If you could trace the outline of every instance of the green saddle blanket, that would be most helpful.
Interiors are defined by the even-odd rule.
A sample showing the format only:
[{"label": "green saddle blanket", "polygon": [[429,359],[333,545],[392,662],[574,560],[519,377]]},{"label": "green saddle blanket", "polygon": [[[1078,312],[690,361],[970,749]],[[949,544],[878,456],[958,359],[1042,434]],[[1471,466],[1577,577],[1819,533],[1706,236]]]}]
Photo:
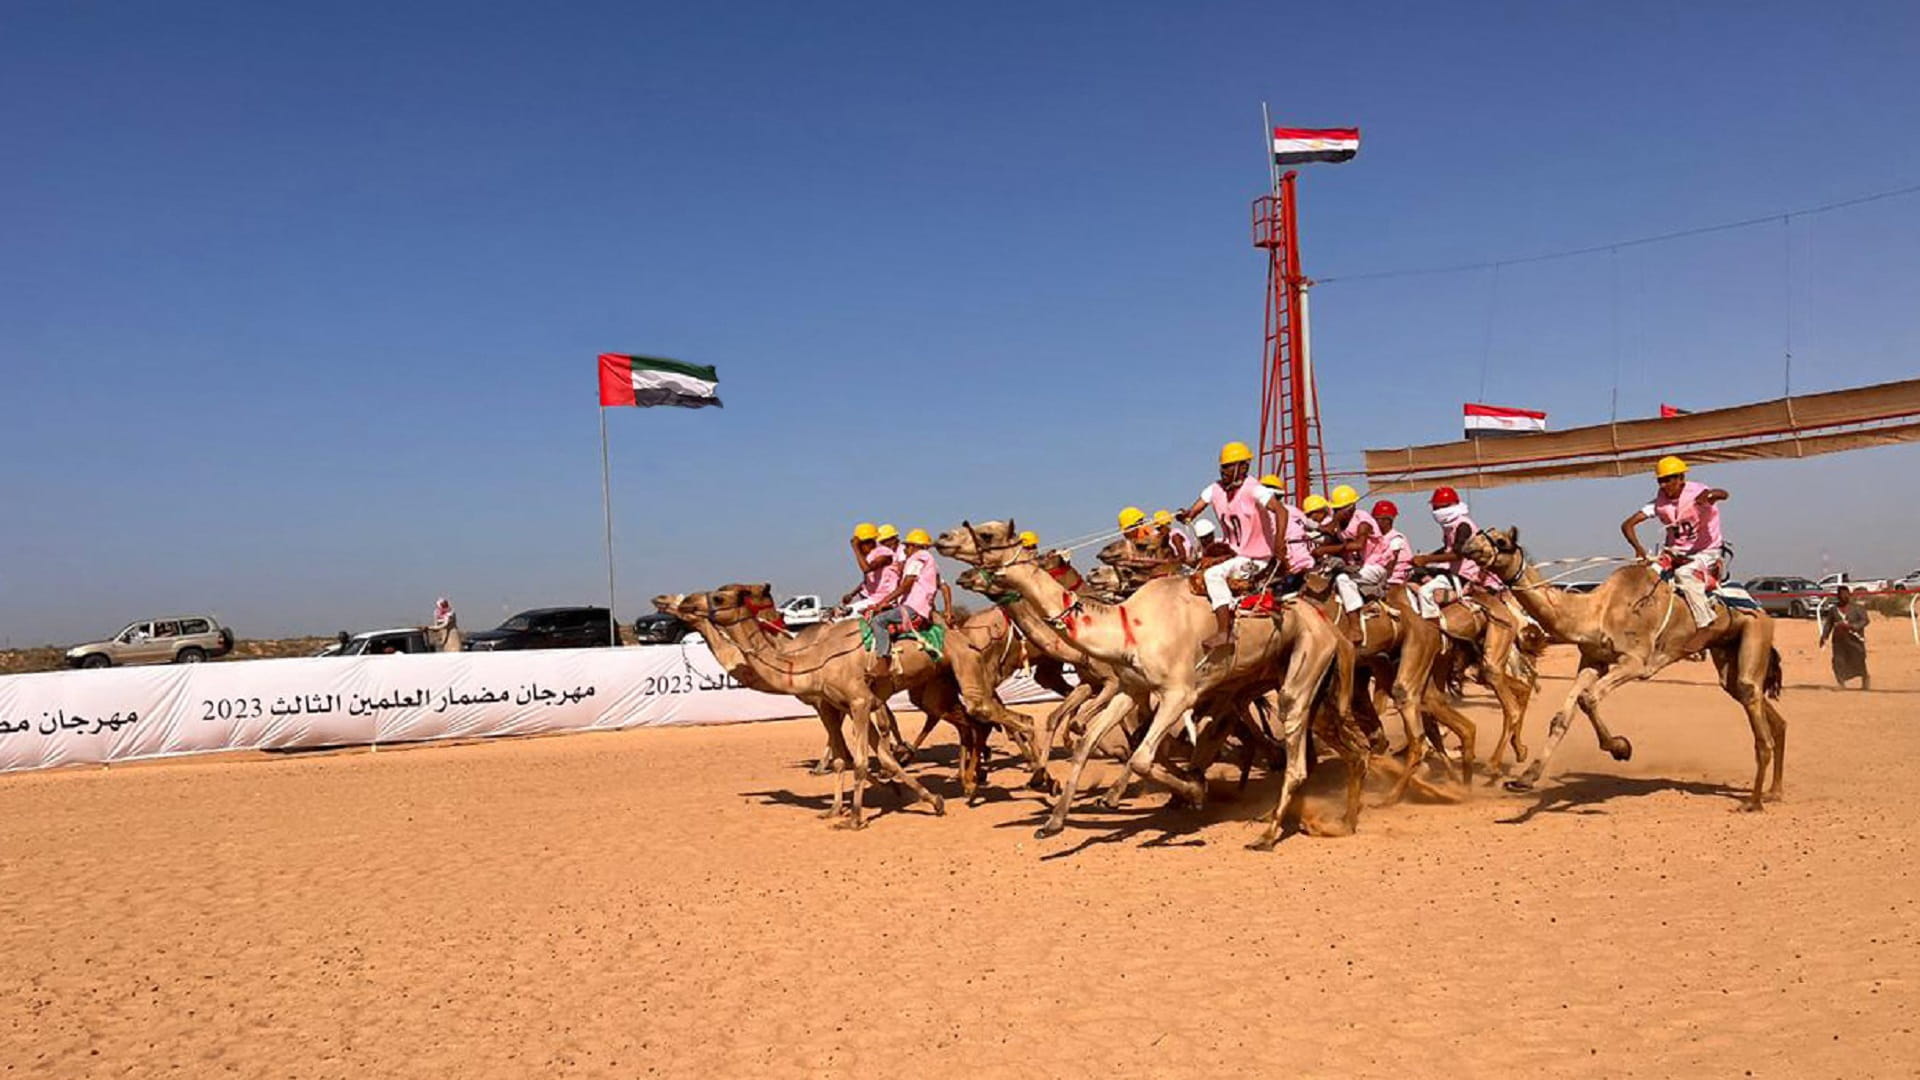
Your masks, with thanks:
[{"label": "green saddle blanket", "polygon": [[[943,659],[946,627],[935,623],[920,629],[902,631],[893,635],[894,641],[910,641],[918,643],[927,653],[930,659],[937,663]],[[863,617],[859,620],[862,647],[870,652],[874,650],[874,628],[870,619]]]}]

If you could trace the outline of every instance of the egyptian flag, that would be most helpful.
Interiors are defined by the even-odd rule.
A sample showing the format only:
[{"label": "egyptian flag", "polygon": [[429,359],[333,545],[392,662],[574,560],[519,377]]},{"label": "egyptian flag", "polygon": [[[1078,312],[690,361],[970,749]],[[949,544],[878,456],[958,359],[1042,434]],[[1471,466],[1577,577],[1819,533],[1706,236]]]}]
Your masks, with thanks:
[{"label": "egyptian flag", "polygon": [[667,359],[634,355],[600,354],[598,358],[600,405],[604,406],[675,406],[693,408],[723,405],[716,395],[717,375],[715,368]]},{"label": "egyptian flag", "polygon": [[1465,438],[1491,435],[1520,434],[1546,431],[1547,413],[1543,412],[1466,402],[1463,406]]},{"label": "egyptian flag", "polygon": [[1275,165],[1288,165],[1304,163],[1341,163],[1354,158],[1359,147],[1360,133],[1358,128],[1312,129],[1274,128],[1273,133],[1273,150]]},{"label": "egyptian flag", "polygon": [[1660,406],[1660,418],[1673,418],[1692,414],[1692,410],[1690,410],[1663,403]]}]

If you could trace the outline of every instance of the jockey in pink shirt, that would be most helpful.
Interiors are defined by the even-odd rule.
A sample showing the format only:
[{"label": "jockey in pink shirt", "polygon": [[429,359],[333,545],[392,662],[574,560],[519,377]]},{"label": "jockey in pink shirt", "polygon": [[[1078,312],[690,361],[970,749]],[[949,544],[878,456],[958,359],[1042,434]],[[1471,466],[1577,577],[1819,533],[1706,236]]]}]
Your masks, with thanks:
[{"label": "jockey in pink shirt", "polygon": [[872,606],[873,602],[891,592],[900,578],[902,559],[897,549],[898,533],[892,525],[876,527],[871,523],[863,522],[856,526],[850,542],[856,564],[861,573],[861,583],[841,597],[841,604],[854,613],[860,613]]},{"label": "jockey in pink shirt", "polygon": [[911,630],[923,629],[933,622],[934,597],[943,594],[938,566],[930,550],[931,538],[923,529],[910,530],[904,539],[905,558],[901,564],[898,582],[890,591],[876,598],[871,608],[871,650],[876,659],[875,674],[884,676],[889,668],[891,653],[891,631],[896,627]]},{"label": "jockey in pink shirt", "polygon": [[1472,588],[1495,592],[1504,591],[1505,586],[1497,577],[1460,553],[1465,543],[1480,530],[1454,488],[1443,486],[1433,492],[1430,502],[1433,517],[1441,532],[1442,542],[1438,551],[1414,556],[1415,567],[1440,567],[1441,573],[1430,578],[1419,587],[1423,596],[1437,603],[1452,598],[1441,593],[1465,596],[1465,590]]},{"label": "jockey in pink shirt", "polygon": [[1391,500],[1378,500],[1370,513],[1381,531],[1385,570],[1384,584],[1388,587],[1407,584],[1411,573],[1414,555],[1409,539],[1395,527],[1398,514],[1397,507]]},{"label": "jockey in pink shirt", "polygon": [[1326,527],[1338,540],[1316,548],[1318,554],[1337,561],[1339,565],[1334,574],[1334,585],[1344,610],[1350,614],[1359,611],[1367,598],[1380,596],[1391,567],[1391,555],[1382,530],[1372,515],[1358,505],[1361,496],[1351,485],[1339,485],[1328,494],[1328,503],[1331,513]]},{"label": "jockey in pink shirt", "polygon": [[1277,517],[1275,491],[1249,476],[1253,454],[1246,444],[1232,441],[1223,446],[1219,458],[1219,481],[1204,488],[1193,504],[1175,516],[1182,522],[1193,519],[1206,509],[1212,510],[1224,540],[1234,556],[1203,571],[1201,576],[1216,619],[1216,632],[1203,643],[1203,648],[1210,651],[1230,644],[1233,626],[1233,600],[1229,578],[1257,576],[1271,567],[1281,530]]},{"label": "jockey in pink shirt", "polygon": [[1682,594],[1697,629],[1677,651],[1682,658],[1697,655],[1710,641],[1716,616],[1707,591],[1717,585],[1725,550],[1717,505],[1730,497],[1727,491],[1687,480],[1687,466],[1682,459],[1668,455],[1656,464],[1657,497],[1624,521],[1620,529],[1638,558],[1648,560],[1648,555],[1637,535],[1637,527],[1650,518],[1656,518],[1666,527],[1660,560],[1671,569],[1674,587]]}]

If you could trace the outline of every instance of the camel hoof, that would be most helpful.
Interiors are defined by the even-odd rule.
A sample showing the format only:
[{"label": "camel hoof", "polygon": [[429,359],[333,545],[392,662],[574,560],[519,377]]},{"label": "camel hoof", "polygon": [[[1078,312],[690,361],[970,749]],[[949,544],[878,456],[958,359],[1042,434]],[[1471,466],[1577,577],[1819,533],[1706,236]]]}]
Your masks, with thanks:
[{"label": "camel hoof", "polygon": [[1633,751],[1632,743],[1625,736],[1616,736],[1608,748],[1609,752],[1615,760],[1624,762],[1631,760]]},{"label": "camel hoof", "polygon": [[1781,802],[1784,798],[1784,793],[1779,790],[1770,790],[1764,797],[1764,802]]},{"label": "camel hoof", "polygon": [[1535,781],[1524,776],[1506,780],[1503,784],[1504,789],[1511,792],[1518,792],[1523,793],[1535,790]]},{"label": "camel hoof", "polygon": [[1754,813],[1763,811],[1763,803],[1759,801],[1744,801],[1732,809],[1734,813]]},{"label": "camel hoof", "polygon": [[814,764],[809,770],[809,774],[813,776],[823,776],[831,774],[834,770],[832,762],[826,759],[821,759]]},{"label": "camel hoof", "polygon": [[1035,840],[1045,840],[1057,835],[1063,831],[1063,825],[1057,825],[1049,823],[1042,826],[1035,831],[1034,836]]},{"label": "camel hoof", "polygon": [[1245,845],[1247,850],[1262,852],[1270,852],[1276,847],[1278,837],[1263,836]]},{"label": "camel hoof", "polygon": [[945,816],[945,803],[943,798],[937,795],[931,795],[931,801],[932,809],[935,816]]},{"label": "camel hoof", "polygon": [[902,765],[912,763],[917,753],[912,746],[900,743],[893,748],[895,759]]},{"label": "camel hoof", "polygon": [[851,831],[863,830],[868,825],[863,818],[849,817],[832,824],[831,828],[838,830]]}]

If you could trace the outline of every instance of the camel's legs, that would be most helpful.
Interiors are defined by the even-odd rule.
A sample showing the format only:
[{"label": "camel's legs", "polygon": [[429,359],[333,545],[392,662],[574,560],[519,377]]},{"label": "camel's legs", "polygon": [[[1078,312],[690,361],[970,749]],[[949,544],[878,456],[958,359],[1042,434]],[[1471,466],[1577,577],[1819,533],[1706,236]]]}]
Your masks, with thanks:
[{"label": "camel's legs", "polygon": [[1071,769],[1064,785],[1056,796],[1055,803],[1048,820],[1036,832],[1036,838],[1044,839],[1060,832],[1064,827],[1070,804],[1078,787],[1083,770],[1094,746],[1113,728],[1138,707],[1143,711],[1148,707],[1145,693],[1121,695],[1117,693],[1107,706],[1089,722],[1088,727],[1076,747]]},{"label": "camel's legs", "polygon": [[844,730],[845,711],[837,707],[824,704],[818,707],[818,712],[826,731],[827,743],[821,760],[834,777],[835,785],[833,801],[829,809],[822,814],[822,818],[836,818],[844,811],[845,770],[851,763],[852,754],[845,741]]},{"label": "camel's legs", "polygon": [[1774,744],[1773,773],[1772,783],[1766,797],[1770,800],[1778,800],[1784,796],[1783,785],[1784,759],[1787,730],[1787,724],[1783,715],[1772,702],[1762,700],[1768,718]]},{"label": "camel's legs", "polygon": [[883,739],[875,738],[874,753],[885,771],[894,782],[905,784],[915,796],[917,801],[930,803],[936,816],[944,816],[944,801],[937,795],[929,791],[906,771]]},{"label": "camel's legs", "polygon": [[[1605,669],[1597,663],[1583,659],[1568,695],[1551,720],[1548,734],[1539,754],[1525,769],[1519,777],[1507,781],[1508,790],[1529,791],[1544,773],[1548,763],[1570,727],[1574,710],[1581,707],[1583,695],[1605,674]],[[1600,731],[1598,718],[1589,711],[1589,718],[1596,726],[1596,732]]]},{"label": "camel's legs", "polygon": [[1494,666],[1490,658],[1483,661],[1484,684],[1492,691],[1500,706],[1502,714],[1502,734],[1487,768],[1491,776],[1503,775],[1506,769],[1504,757],[1510,748],[1517,766],[1526,758],[1525,748],[1519,737],[1526,706],[1522,687],[1516,687],[1517,680]]},{"label": "camel's legs", "polygon": [[[875,730],[871,707],[866,701],[855,702],[850,714],[853,730],[853,739],[851,747],[853,778],[850,817],[835,823],[836,828],[860,829],[866,827],[863,815],[863,799],[868,773],[869,738]],[[836,780],[838,789],[838,778],[845,770],[838,770]],[[874,740],[884,746],[885,739]],[[836,790],[836,806],[838,802],[838,790]]]},{"label": "camel's legs", "polygon": [[1304,709],[1286,709],[1282,724],[1285,763],[1282,776],[1282,784],[1264,832],[1248,846],[1255,850],[1271,850],[1280,836],[1283,817],[1307,771],[1307,724]]},{"label": "camel's legs", "polygon": [[1203,805],[1206,790],[1204,781],[1182,777],[1159,762],[1159,751],[1166,736],[1185,716],[1193,706],[1197,693],[1188,685],[1165,690],[1146,735],[1129,760],[1128,767],[1134,775],[1158,781],[1195,806]]},{"label": "camel's legs", "polygon": [[[1466,715],[1454,708],[1442,693],[1430,689],[1426,698],[1425,703],[1429,719],[1451,730],[1462,744],[1462,755],[1460,763],[1461,781],[1463,785],[1471,785],[1477,738],[1477,728]],[[1446,756],[1443,748],[1442,757]]]},{"label": "camel's legs", "polygon": [[[1768,767],[1778,750],[1775,745],[1773,720],[1778,711],[1771,714],[1762,689],[1771,651],[1771,642],[1763,639],[1769,635],[1757,633],[1742,633],[1737,655],[1727,666],[1733,695],[1747,712],[1754,739],[1756,762],[1756,775],[1751,795],[1744,809],[1762,810],[1764,789]],[[1776,767],[1776,785],[1782,772]]]}]

